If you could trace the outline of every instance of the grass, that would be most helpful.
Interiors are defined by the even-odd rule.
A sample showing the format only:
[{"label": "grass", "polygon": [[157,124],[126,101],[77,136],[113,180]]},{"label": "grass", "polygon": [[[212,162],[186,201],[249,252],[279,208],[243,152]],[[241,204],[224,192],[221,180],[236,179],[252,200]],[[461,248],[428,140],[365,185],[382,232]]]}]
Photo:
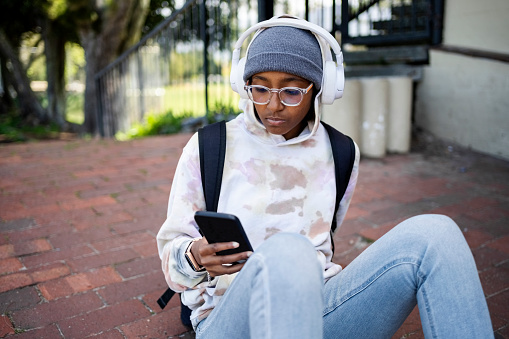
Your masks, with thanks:
[{"label": "grass", "polygon": [[84,120],[84,110],[83,112],[84,104],[84,93],[68,93],[66,100],[66,120],[72,123],[79,124],[83,124]]},{"label": "grass", "polygon": [[[190,83],[178,85],[168,86],[165,88],[164,101],[164,107],[169,107],[177,116],[185,112],[196,112],[197,116],[203,115],[205,108],[205,86],[201,83]],[[214,108],[218,105],[232,106],[236,106],[239,99],[239,95],[233,92],[228,84],[219,83],[221,84],[209,84],[208,89],[209,94],[208,99],[209,109]]]}]

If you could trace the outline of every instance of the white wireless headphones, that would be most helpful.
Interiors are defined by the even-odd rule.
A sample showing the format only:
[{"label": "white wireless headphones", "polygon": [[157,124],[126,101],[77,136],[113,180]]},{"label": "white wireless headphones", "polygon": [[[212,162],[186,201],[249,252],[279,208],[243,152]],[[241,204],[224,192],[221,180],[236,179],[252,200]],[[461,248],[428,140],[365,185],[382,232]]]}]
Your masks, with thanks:
[{"label": "white wireless headphones", "polygon": [[[255,35],[251,41],[251,43],[263,29],[276,26],[288,26],[310,31],[316,36],[322,52],[323,70],[323,74],[321,88],[321,102],[324,104],[332,104],[334,100],[342,97],[345,80],[344,76],[343,59],[341,48],[335,38],[323,28],[317,25],[296,17],[289,18],[287,14],[285,17],[275,17],[252,26],[241,35],[235,45],[232,55],[232,66],[230,76],[230,81],[232,90],[240,94],[241,98],[248,99],[247,93],[244,89],[245,83],[243,79],[246,57],[239,60],[241,50],[244,40],[248,38],[250,34],[256,31]],[[336,62],[332,59],[332,55],[330,49],[332,49],[336,56]]]}]

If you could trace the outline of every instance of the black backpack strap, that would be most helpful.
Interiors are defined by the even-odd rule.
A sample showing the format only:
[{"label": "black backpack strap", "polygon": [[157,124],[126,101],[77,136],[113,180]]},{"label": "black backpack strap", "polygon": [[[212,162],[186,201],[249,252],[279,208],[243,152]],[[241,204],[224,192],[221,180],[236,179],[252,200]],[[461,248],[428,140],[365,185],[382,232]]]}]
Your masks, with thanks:
[{"label": "black backpack strap", "polygon": [[336,196],[335,207],[332,225],[331,226],[331,231],[334,232],[337,227],[336,215],[338,211],[340,202],[344,195],[350,179],[355,159],[355,146],[353,140],[349,137],[340,132],[331,126],[321,121],[327,131],[330,139],[334,162],[336,183]]},{"label": "black backpack strap", "polygon": [[206,206],[206,211],[217,211],[218,202],[220,194],[226,150],[226,124],[224,120],[204,127],[198,131],[199,141],[200,166],[202,183]]},{"label": "black backpack strap", "polygon": [[164,309],[171,299],[175,293],[174,291],[169,288],[164,292],[164,293],[157,301],[157,302],[161,309]]},{"label": "black backpack strap", "polygon": [[[198,130],[198,135],[201,175],[206,207],[207,211],[217,211],[218,202],[220,194],[226,150],[226,124],[224,120],[216,123],[206,126]],[[175,293],[169,287],[164,294],[156,301],[163,310]],[[189,319],[191,312],[189,308],[181,303],[181,322],[188,327],[192,326]]]}]

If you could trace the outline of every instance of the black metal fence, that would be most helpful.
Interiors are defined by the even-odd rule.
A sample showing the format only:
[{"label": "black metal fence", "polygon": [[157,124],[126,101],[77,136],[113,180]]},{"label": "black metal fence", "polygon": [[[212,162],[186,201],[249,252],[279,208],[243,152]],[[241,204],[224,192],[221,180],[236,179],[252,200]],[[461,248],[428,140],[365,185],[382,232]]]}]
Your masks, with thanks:
[{"label": "black metal fence", "polygon": [[431,45],[440,43],[442,32],[443,0],[350,0],[341,4],[341,21],[335,24],[334,30],[341,32],[343,44],[347,43],[355,45],[378,46],[387,46],[417,44],[424,44]]},{"label": "black metal fence", "polygon": [[[174,13],[145,37],[141,41],[96,75],[100,135],[113,138],[118,132],[127,132],[137,123],[141,122],[148,113],[156,114],[170,112],[176,115],[185,114],[204,115],[209,108],[217,106],[235,106],[239,98],[229,88],[229,75],[232,44],[238,35],[238,29],[244,29],[257,21],[249,21],[249,15],[253,10],[249,5],[249,1],[228,1],[210,0],[204,1],[188,0],[183,7]],[[244,21],[239,23],[239,17]]]},{"label": "black metal fence", "polygon": [[[144,119],[147,113],[165,113],[170,111],[176,115],[191,112],[197,116],[204,115],[208,110],[217,106],[237,107],[238,96],[229,88],[229,77],[232,47],[240,33],[257,21],[257,0],[188,0],[181,9],[174,13],[132,48],[96,75],[100,134],[105,137],[113,137],[119,132],[125,132]],[[298,16],[320,25],[335,35],[342,44],[373,46],[411,44],[435,44],[440,42],[441,32],[442,0],[352,0],[341,2],[322,0],[282,0],[274,2],[274,15],[285,13]]]}]

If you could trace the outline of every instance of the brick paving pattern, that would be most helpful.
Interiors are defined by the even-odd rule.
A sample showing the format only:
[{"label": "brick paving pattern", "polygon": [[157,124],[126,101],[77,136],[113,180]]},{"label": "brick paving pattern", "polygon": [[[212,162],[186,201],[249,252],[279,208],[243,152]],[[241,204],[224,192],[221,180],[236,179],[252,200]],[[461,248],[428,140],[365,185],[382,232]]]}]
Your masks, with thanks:
[{"label": "brick paving pattern", "polygon": [[[162,312],[155,300],[166,288],[157,253],[155,236],[165,217],[167,200],[173,174],[182,148],[189,138],[189,133],[124,142],[100,140],[50,141],[0,146],[0,338],[81,338],[85,337],[118,338],[194,338],[193,332],[180,324],[178,297]],[[449,215],[459,223],[474,254],[490,310],[496,337],[509,339],[509,162],[466,151],[449,151],[444,147],[434,152],[422,151],[405,155],[392,155],[380,160],[366,159],[361,160],[360,178],[351,208],[343,226],[335,237],[336,248],[335,261],[345,265],[398,222],[416,214],[441,213]],[[418,312],[416,309],[393,338],[423,338]]]}]

